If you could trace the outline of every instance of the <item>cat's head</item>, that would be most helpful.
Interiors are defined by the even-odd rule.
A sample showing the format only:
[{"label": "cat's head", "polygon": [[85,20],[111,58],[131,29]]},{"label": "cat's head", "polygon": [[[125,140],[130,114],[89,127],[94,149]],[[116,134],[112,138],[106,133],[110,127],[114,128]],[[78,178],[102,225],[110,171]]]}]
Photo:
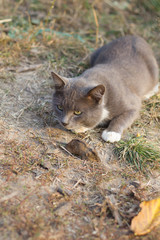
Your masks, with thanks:
[{"label": "cat's head", "polygon": [[104,105],[103,96],[106,88],[102,85],[98,85],[93,87],[88,87],[84,86],[83,81],[79,80],[79,81],[73,79],[71,80],[60,76],[52,71],[52,77],[54,82],[54,86],[55,90],[53,96],[53,108],[54,114],[62,126],[69,130],[76,132],[84,132],[95,127],[95,126],[99,124],[102,119]]}]

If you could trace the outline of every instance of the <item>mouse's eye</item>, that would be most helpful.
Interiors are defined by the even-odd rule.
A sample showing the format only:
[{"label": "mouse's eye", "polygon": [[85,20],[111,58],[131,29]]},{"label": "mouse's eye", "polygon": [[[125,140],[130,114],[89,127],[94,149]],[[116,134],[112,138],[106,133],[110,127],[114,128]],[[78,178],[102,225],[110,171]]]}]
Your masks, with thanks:
[{"label": "mouse's eye", "polygon": [[77,115],[81,115],[83,113],[80,111],[74,111],[74,114]]},{"label": "mouse's eye", "polygon": [[61,105],[57,105],[58,110],[63,111],[63,107]]}]

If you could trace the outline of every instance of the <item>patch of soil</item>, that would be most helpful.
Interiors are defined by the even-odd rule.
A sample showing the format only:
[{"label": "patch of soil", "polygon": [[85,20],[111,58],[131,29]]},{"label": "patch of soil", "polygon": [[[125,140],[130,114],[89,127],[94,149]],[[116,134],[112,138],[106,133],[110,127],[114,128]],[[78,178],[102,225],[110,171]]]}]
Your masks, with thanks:
[{"label": "patch of soil", "polygon": [[[1,189],[0,200],[1,205],[0,210],[1,219],[0,223],[1,235],[0,239],[86,239],[135,239],[129,229],[130,220],[139,212],[139,203],[144,200],[159,196],[160,192],[160,179],[158,173],[151,175],[146,179],[141,173],[136,172],[124,163],[118,161],[112,152],[113,146],[102,141],[100,135],[101,130],[97,129],[90,132],[76,136],[73,133],[63,130],[54,119],[51,112],[51,100],[52,94],[51,83],[51,79],[40,77],[39,70],[17,73],[14,74],[14,79],[12,83],[1,83],[1,115],[0,130],[1,136],[0,153],[1,158],[0,167],[1,171],[0,178]],[[76,137],[87,143],[89,146],[97,151],[100,158],[100,162],[77,158],[64,150],[64,146]],[[152,234],[155,240],[158,229],[143,239],[149,239]]]}]

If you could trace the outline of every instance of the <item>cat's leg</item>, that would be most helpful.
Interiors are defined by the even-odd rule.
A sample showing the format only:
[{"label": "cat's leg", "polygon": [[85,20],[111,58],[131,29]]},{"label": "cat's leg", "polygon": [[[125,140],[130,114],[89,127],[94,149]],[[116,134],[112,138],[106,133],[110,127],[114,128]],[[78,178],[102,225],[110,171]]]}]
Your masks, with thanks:
[{"label": "cat's leg", "polygon": [[121,138],[121,134],[123,133],[124,129],[128,128],[138,116],[139,111],[137,110],[129,110],[112,119],[110,123],[108,128],[107,129],[103,131],[102,135],[102,139],[109,142],[116,142],[120,140]]}]

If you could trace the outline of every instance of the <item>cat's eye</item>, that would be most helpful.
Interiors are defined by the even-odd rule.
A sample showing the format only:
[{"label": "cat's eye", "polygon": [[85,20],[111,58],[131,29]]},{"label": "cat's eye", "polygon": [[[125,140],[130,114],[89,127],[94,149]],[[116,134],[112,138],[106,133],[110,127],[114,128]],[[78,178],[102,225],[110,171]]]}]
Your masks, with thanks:
[{"label": "cat's eye", "polygon": [[74,111],[74,114],[77,115],[81,115],[83,113],[80,111]]},{"label": "cat's eye", "polygon": [[61,105],[57,105],[58,110],[63,111],[63,107]]}]

